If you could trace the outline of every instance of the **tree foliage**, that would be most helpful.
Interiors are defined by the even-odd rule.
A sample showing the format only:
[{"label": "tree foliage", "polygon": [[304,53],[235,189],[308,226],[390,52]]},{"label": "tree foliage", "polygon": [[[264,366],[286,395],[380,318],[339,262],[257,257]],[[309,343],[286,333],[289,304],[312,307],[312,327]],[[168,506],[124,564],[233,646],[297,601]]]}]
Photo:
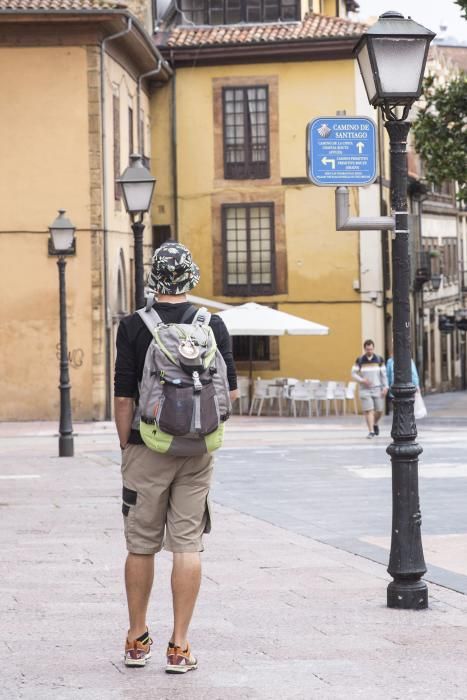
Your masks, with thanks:
[{"label": "tree foliage", "polygon": [[[458,199],[467,201],[467,76],[464,71],[448,83],[441,85],[436,85],[434,76],[427,77],[424,84],[424,93],[425,101],[414,123],[415,148],[425,163],[427,180],[440,185],[444,180],[456,180],[459,185]],[[467,0],[461,0],[466,5]]]},{"label": "tree foliage", "polygon": [[467,0],[455,0],[456,4],[460,7],[463,13],[464,18],[466,18],[467,20]]}]

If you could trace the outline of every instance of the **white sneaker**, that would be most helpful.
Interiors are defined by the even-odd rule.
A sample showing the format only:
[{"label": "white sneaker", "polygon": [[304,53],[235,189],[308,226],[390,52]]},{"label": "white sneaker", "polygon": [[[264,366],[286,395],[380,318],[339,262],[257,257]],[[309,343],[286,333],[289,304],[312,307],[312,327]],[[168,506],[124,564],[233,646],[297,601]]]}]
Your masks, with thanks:
[{"label": "white sneaker", "polygon": [[167,658],[166,673],[185,673],[191,670],[195,670],[197,667],[197,660],[191,653],[189,644],[187,644],[187,648],[184,650],[170,643],[167,649]]}]

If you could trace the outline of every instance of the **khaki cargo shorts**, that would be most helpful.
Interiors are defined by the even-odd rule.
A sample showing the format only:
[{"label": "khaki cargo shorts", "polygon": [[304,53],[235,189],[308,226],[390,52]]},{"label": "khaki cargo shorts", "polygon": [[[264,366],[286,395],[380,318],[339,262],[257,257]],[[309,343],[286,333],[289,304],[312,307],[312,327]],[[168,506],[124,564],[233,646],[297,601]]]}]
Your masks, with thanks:
[{"label": "khaki cargo shorts", "polygon": [[377,412],[384,412],[384,399],[382,396],[382,388],[376,388],[370,390],[360,391],[360,398],[362,406],[362,411],[367,412],[373,410]]},{"label": "khaki cargo shorts", "polygon": [[209,500],[209,493],[213,466],[211,454],[191,457],[170,456],[154,452],[144,445],[128,444],[122,452],[123,503],[122,508],[125,535],[128,551],[135,554],[155,554],[163,548],[171,552],[182,553],[203,551],[202,535],[209,532],[211,527],[211,516]]}]

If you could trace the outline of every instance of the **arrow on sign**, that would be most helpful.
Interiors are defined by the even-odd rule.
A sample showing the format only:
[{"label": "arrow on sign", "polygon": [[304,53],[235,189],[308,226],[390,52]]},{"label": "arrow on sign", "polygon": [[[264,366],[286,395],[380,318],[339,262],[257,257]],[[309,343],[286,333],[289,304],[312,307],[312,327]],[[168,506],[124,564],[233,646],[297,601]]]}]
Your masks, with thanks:
[{"label": "arrow on sign", "polygon": [[329,163],[331,164],[332,169],[335,169],[335,159],[331,159],[324,157],[321,160],[321,162],[325,165]]},{"label": "arrow on sign", "polygon": [[358,142],[356,145],[360,155],[361,155],[362,152],[364,148],[365,147],[363,142]]}]

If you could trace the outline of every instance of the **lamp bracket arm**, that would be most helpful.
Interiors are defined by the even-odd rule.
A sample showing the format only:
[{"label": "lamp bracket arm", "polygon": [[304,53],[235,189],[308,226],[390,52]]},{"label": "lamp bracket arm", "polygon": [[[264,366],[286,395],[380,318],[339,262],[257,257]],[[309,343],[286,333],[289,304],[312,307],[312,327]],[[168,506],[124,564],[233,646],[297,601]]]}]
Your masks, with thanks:
[{"label": "lamp bracket arm", "polygon": [[130,215],[131,220],[132,224],[142,224],[143,222],[144,217],[144,213],[140,212],[141,213],[136,213],[132,212]]},{"label": "lamp bracket arm", "polygon": [[395,221],[394,217],[390,216],[362,217],[351,217],[349,214],[350,210],[349,195],[349,191],[347,187],[341,186],[335,189],[335,199],[336,231],[373,230],[394,230],[395,226]]}]

